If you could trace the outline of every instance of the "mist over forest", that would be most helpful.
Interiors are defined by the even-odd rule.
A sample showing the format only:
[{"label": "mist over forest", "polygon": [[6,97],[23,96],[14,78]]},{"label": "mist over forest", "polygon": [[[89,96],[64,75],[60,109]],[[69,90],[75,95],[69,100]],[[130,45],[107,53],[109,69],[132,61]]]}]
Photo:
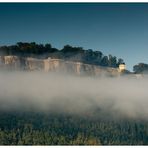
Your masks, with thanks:
[{"label": "mist over forest", "polygon": [[47,111],[54,110],[58,112],[79,114],[88,112],[92,112],[92,110],[98,109],[108,112],[114,116],[118,116],[121,117],[121,115],[133,118],[137,118],[148,119],[148,102],[147,97],[148,77],[141,79],[131,79],[127,77],[112,78],[106,77],[100,77],[96,78],[90,77],[82,77],[74,76],[67,74],[54,73],[32,72],[10,72],[8,73],[4,72],[0,72],[0,108],[6,110],[16,109],[18,108],[22,109],[33,108],[36,110]]},{"label": "mist over forest", "polygon": [[[49,44],[43,45],[39,45],[35,43],[24,43],[20,42],[15,45],[9,46],[1,46],[0,49],[1,60],[4,56],[15,55],[19,57],[33,57],[41,59],[45,59],[49,57],[54,58],[68,60],[66,61],[80,62],[91,65],[102,66],[104,69],[109,67],[115,69],[120,74],[116,77],[112,77],[103,75],[97,77],[85,75],[85,70],[82,75],[76,75],[68,73],[50,71],[51,72],[37,71],[13,70],[13,66],[10,70],[0,70],[0,144],[3,145],[148,145],[148,98],[147,90],[148,86],[147,63],[140,63],[134,66],[134,73],[129,72],[122,76],[118,70],[119,65],[124,63],[124,60],[111,55],[105,56],[101,51],[85,50],[81,47],[74,47],[67,45],[60,50],[54,48]],[[135,77],[139,74],[142,77]],[[9,65],[11,68],[11,61]]]}]

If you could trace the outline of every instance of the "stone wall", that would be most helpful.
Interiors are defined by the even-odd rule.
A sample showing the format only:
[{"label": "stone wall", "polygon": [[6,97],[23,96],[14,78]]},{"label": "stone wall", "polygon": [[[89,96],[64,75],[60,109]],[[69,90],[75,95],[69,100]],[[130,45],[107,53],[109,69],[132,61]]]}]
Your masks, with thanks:
[{"label": "stone wall", "polygon": [[54,71],[66,72],[79,75],[86,75],[99,76],[103,75],[112,76],[118,76],[119,74],[119,72],[117,68],[108,68],[94,65],[86,64],[78,62],[66,61],[59,59],[50,59],[52,58],[44,59],[40,59],[27,57],[27,58],[15,56],[0,56],[0,68],[2,69],[17,70],[38,71],[43,71],[47,72]]}]

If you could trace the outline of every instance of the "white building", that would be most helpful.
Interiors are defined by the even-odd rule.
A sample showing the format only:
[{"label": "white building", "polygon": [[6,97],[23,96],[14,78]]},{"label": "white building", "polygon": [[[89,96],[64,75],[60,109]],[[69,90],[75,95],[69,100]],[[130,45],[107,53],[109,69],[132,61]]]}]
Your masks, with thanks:
[{"label": "white building", "polygon": [[126,66],[125,63],[123,63],[119,65],[119,72],[121,72],[125,70],[126,70]]}]

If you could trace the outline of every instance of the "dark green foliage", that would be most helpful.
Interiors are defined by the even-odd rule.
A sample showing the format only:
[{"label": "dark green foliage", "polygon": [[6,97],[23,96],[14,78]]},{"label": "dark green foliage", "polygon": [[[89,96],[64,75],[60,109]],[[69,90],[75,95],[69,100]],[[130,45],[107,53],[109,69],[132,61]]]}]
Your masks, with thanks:
[{"label": "dark green foliage", "polygon": [[112,67],[117,67],[117,60],[115,56],[109,55],[109,66]]},{"label": "dark green foliage", "polygon": [[107,56],[104,56],[101,61],[101,66],[108,66],[109,65],[109,61]]},{"label": "dark green foliage", "polygon": [[73,47],[69,45],[65,45],[63,49],[60,51],[64,53],[73,52],[82,52],[83,54],[84,51],[82,47]]},{"label": "dark green foliage", "polygon": [[148,73],[148,64],[143,63],[139,63],[138,65],[133,66],[133,71],[136,73]]},{"label": "dark green foliage", "polygon": [[114,67],[114,68],[118,67],[121,62],[123,63],[123,60],[119,58],[117,63],[117,59],[115,56],[109,55],[109,57],[104,55],[103,54],[101,51],[95,51],[91,49],[86,50],[81,47],[73,47],[70,45],[66,45],[60,50],[57,49],[52,47],[52,45],[48,43],[49,44],[42,45],[44,44],[36,44],[35,42],[27,43],[19,42],[15,45],[7,46],[1,46],[0,49],[0,55],[10,55],[25,56],[43,58],[51,57],[52,58],[56,58],[73,61],[82,62],[88,64],[98,65],[103,66]]},{"label": "dark green foliage", "polygon": [[109,119],[111,120],[106,120],[94,118],[89,118],[85,116],[68,115],[51,113],[30,113],[16,112],[18,113],[12,112],[13,113],[0,112],[0,145],[148,145],[148,125],[147,121],[129,120],[130,119],[124,120],[115,120]]},{"label": "dark green foliage", "polygon": [[119,65],[124,63],[124,60],[120,58],[119,57],[117,64],[118,67]]}]

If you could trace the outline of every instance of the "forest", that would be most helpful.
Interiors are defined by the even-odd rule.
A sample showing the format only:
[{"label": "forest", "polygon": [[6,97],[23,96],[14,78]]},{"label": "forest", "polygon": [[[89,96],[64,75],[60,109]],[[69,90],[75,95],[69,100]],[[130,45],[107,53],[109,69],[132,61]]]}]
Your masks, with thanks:
[{"label": "forest", "polygon": [[147,121],[141,121],[133,119],[117,119],[119,120],[101,118],[93,117],[88,117],[87,114],[83,116],[79,116],[67,114],[53,113],[29,112],[0,112],[0,145],[148,145],[148,126]]}]

